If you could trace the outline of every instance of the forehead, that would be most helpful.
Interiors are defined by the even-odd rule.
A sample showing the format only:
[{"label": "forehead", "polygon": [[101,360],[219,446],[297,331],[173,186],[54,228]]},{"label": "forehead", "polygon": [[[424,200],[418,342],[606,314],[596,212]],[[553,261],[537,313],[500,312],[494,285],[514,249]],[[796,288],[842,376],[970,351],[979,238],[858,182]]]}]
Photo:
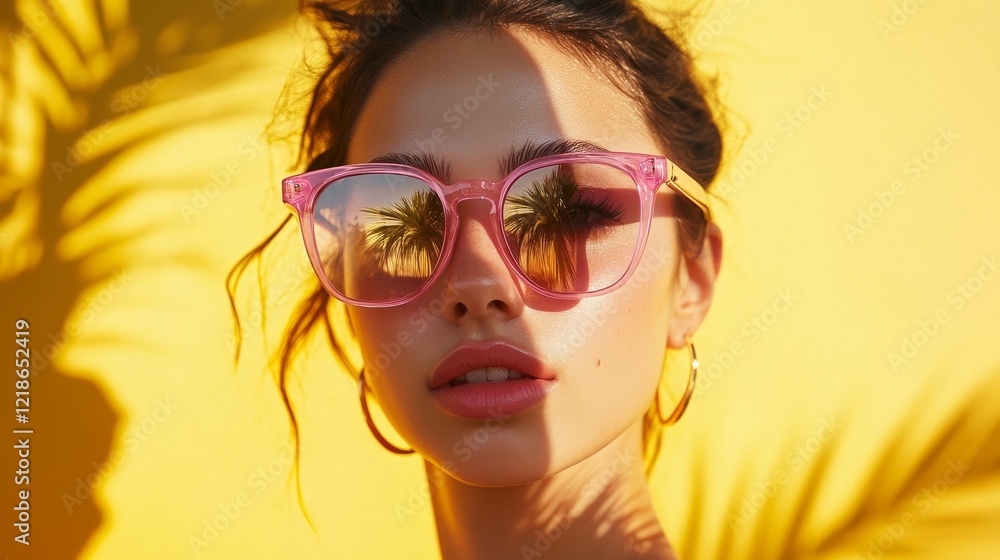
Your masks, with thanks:
[{"label": "forehead", "polygon": [[601,71],[548,40],[522,31],[489,32],[454,32],[424,40],[405,53],[385,69],[370,94],[357,120],[348,152],[349,163],[365,162],[390,152],[428,152],[449,162],[460,177],[468,172],[485,179],[496,176],[496,158],[528,142],[538,143],[566,138],[594,142],[615,151],[659,152],[656,144],[635,103],[619,90]]}]

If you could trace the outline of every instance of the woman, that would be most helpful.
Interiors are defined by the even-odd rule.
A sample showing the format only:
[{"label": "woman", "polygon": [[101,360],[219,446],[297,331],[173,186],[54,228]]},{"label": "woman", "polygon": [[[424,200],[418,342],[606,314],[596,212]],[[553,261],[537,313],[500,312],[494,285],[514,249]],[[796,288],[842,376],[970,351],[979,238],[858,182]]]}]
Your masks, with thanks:
[{"label": "woman", "polygon": [[[319,281],[288,328],[281,356],[282,384],[298,343],[317,326],[325,326],[339,358],[347,341],[356,339],[365,363],[357,371],[363,413],[378,442],[394,453],[418,452],[426,465],[443,558],[674,558],[652,506],[643,466],[656,458],[661,428],[678,420],[687,404],[697,367],[691,337],[707,314],[720,265],[721,233],[711,220],[704,188],[716,177],[722,149],[721,134],[686,54],[630,2],[459,0],[429,2],[399,0],[351,4],[309,3],[329,44],[330,60],[313,91],[301,147],[307,170],[282,182],[283,199],[297,216],[306,249]],[[370,418],[369,403],[376,402],[406,444],[390,442]],[[328,313],[338,300],[346,305],[352,332],[335,332]],[[681,367],[662,367],[668,350],[683,357]],[[237,276],[281,228],[236,267]]]}]

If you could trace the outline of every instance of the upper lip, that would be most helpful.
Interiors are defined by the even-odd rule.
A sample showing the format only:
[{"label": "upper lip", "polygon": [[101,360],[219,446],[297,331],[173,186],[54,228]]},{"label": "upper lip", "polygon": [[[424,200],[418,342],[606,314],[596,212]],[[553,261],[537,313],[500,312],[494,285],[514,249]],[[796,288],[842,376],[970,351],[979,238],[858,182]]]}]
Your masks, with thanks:
[{"label": "upper lip", "polygon": [[531,377],[542,379],[551,379],[555,376],[546,369],[541,361],[530,353],[502,339],[483,342],[469,342],[455,348],[432,370],[428,385],[433,390],[447,385],[452,381],[473,370],[489,367],[499,367],[514,370]]}]

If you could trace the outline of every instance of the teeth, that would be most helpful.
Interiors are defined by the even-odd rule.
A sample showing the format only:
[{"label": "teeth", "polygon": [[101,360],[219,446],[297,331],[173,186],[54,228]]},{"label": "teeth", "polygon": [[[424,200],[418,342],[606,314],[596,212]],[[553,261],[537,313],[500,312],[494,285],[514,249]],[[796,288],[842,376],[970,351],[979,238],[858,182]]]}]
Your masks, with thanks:
[{"label": "teeth", "polygon": [[465,377],[468,383],[476,383],[483,382],[487,381],[488,377],[488,373],[487,369],[479,369],[468,372]]},{"label": "teeth", "polygon": [[495,367],[488,367],[487,370],[487,379],[492,382],[504,381],[508,379],[508,370],[503,368]]},{"label": "teeth", "polygon": [[499,367],[487,367],[473,370],[460,377],[455,379],[452,384],[456,382],[478,383],[487,382],[501,382],[509,380],[525,378],[526,376],[519,372],[505,368]]}]

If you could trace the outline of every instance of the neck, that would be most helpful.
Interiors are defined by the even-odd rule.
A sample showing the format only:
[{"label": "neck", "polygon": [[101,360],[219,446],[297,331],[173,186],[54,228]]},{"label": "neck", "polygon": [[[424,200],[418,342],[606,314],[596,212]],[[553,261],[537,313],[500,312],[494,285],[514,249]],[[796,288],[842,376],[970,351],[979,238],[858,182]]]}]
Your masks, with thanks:
[{"label": "neck", "polygon": [[641,447],[641,427],[637,424],[605,448],[581,462],[545,479],[513,487],[487,488],[471,486],[456,480],[430,463],[425,463],[429,479],[442,482],[430,486],[443,560],[469,559],[478,560],[522,558],[574,559],[611,558],[675,559],[654,511],[644,471]]}]

